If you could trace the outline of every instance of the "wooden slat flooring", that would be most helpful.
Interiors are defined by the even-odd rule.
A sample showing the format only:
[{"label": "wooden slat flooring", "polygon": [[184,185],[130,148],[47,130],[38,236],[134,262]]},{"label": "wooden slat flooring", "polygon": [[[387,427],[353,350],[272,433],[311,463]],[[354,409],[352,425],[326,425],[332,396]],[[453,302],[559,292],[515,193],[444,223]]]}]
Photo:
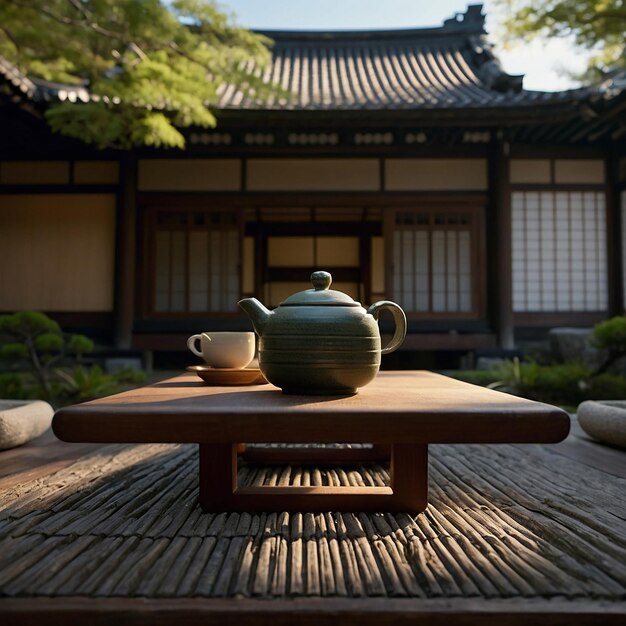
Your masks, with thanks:
[{"label": "wooden slat flooring", "polygon": [[16,448],[0,451],[0,491],[9,488],[14,484],[26,482],[40,477],[49,475],[69,465],[89,451],[99,447],[99,445],[85,443],[69,445],[58,440],[49,428],[43,435],[24,445]]},{"label": "wooden slat flooring", "polygon": [[626,478],[626,452],[618,448],[597,443],[582,430],[574,414],[571,418],[571,430],[568,438],[550,449],[555,452],[576,460],[584,465],[590,466],[615,476]]},{"label": "wooden slat flooring", "polygon": [[[397,599],[439,602],[525,603],[541,601],[604,606],[606,615],[626,615],[626,479],[618,462],[602,470],[576,458],[576,445],[591,446],[600,455],[605,447],[580,439],[566,453],[557,446],[525,445],[430,445],[430,493],[428,509],[420,515],[325,512],[306,514],[203,514],[197,503],[197,445],[111,445],[86,447],[79,458],[57,459],[43,476],[20,464],[16,473],[5,471],[0,496],[0,597],[0,609],[28,599],[29,610],[48,597],[80,603],[80,599],[173,600],[191,599],[308,600],[322,599],[375,601]],[[383,485],[389,481],[386,465],[329,467],[264,467],[243,464],[239,471],[240,485]]]}]

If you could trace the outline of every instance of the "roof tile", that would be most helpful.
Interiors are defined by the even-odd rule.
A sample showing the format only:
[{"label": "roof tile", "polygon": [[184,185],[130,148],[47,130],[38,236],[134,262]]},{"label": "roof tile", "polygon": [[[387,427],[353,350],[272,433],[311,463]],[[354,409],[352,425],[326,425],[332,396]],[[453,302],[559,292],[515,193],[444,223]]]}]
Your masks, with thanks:
[{"label": "roof tile", "polygon": [[[285,93],[275,95],[264,101],[256,101],[230,84],[217,89],[219,100],[216,108],[224,110],[289,110],[293,111],[459,109],[486,107],[526,106],[581,100],[590,96],[611,97],[624,89],[615,83],[554,93],[522,90],[521,76],[506,75],[486,40],[481,5],[470,5],[465,13],[445,21],[442,27],[410,30],[358,31],[266,31],[262,33],[274,40],[271,63],[264,70],[256,69],[266,82],[280,86]],[[50,102],[99,100],[86,87],[65,85],[25,77],[11,64],[0,58],[0,76],[30,100]],[[254,71],[253,61],[247,61],[245,70]]]}]

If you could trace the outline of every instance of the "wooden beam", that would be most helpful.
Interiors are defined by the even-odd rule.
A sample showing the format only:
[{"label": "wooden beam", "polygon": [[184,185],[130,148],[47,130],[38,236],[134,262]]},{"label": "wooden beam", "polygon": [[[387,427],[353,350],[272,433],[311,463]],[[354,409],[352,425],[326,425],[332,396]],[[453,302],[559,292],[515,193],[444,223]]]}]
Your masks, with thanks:
[{"label": "wooden beam", "polygon": [[606,177],[606,212],[607,234],[608,311],[610,316],[622,315],[624,311],[624,289],[623,254],[622,227],[621,194],[619,179],[619,157],[614,149],[610,149],[605,159]]},{"label": "wooden beam", "polygon": [[58,597],[54,598],[9,598],[0,600],[0,610],[7,625],[70,626],[88,623],[93,626],[107,626],[113,622],[121,626],[150,624],[156,626],[184,623],[189,626],[213,626],[236,623],[240,626],[291,626],[296,623],[302,626],[332,626],[339,623],[343,626],[466,626],[471,623],[486,626],[525,626],[530,623],[554,626],[622,625],[626,614],[624,603],[590,599],[572,600],[557,598],[500,599],[468,598],[425,598],[294,598],[273,600],[248,598],[237,599],[175,598],[106,598]]},{"label": "wooden beam", "polygon": [[114,307],[115,316],[114,337],[115,347],[122,349],[127,349],[131,347],[133,321],[134,317],[136,236],[136,217],[137,161],[135,156],[131,153],[123,153],[120,164],[120,183],[117,206],[115,254],[115,284]]},{"label": "wooden beam", "polygon": [[515,327],[540,327],[548,328],[556,326],[564,326],[587,327],[592,326],[606,318],[607,312],[562,312],[555,311],[551,312],[523,312],[514,314]]},{"label": "wooden beam", "polygon": [[375,444],[369,448],[313,448],[291,447],[252,447],[245,444],[240,444],[238,450],[241,458],[250,463],[263,464],[293,464],[306,465],[310,464],[318,466],[327,464],[372,463],[389,461],[391,453],[390,446],[386,444]]},{"label": "wooden beam", "polygon": [[511,198],[509,176],[509,144],[499,138],[495,143],[489,159],[489,198],[486,224],[487,234],[487,272],[488,314],[495,328],[499,347],[511,350],[514,346],[514,334],[512,300],[511,221]]}]

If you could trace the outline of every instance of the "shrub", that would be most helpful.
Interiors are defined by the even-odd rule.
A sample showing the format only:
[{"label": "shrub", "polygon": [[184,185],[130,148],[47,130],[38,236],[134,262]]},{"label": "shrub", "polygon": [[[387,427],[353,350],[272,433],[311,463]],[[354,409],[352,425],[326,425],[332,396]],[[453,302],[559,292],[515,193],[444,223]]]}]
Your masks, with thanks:
[{"label": "shrub", "polygon": [[2,372],[0,375],[0,398],[14,399],[21,400],[35,399],[39,397],[37,386],[31,376],[27,374],[15,372]]},{"label": "shrub", "polygon": [[585,399],[602,400],[621,400],[626,399],[626,379],[623,375],[607,374],[599,374],[591,378],[590,385]]},{"label": "shrub", "polygon": [[60,380],[59,393],[64,402],[78,403],[105,396],[118,392],[122,385],[129,383],[133,386],[145,382],[145,373],[131,370],[124,370],[111,374],[105,373],[100,366],[96,365],[88,369],[80,364],[71,368],[58,370],[57,374]]},{"label": "shrub", "polygon": [[0,358],[9,370],[0,374],[0,397],[19,399],[41,398],[57,406],[70,403],[84,401],[115,393],[125,386],[133,386],[145,381],[145,373],[124,371],[108,375],[98,365],[88,368],[81,364],[83,355],[93,351],[94,345],[92,340],[83,335],[69,335],[63,332],[57,323],[41,312],[19,312],[11,315],[0,315]]},{"label": "shrub", "polygon": [[593,334],[593,346],[601,350],[608,350],[608,355],[604,363],[599,366],[595,373],[600,374],[605,372],[619,359],[626,356],[626,316],[617,316],[599,323],[594,327]]},{"label": "shrub", "polygon": [[615,374],[593,374],[589,367],[581,363],[573,362],[551,365],[541,365],[535,362],[523,362],[516,359],[502,363],[488,371],[458,371],[453,373],[455,378],[535,400],[567,407],[572,409],[585,400],[598,399],[615,400],[626,399],[626,377]]},{"label": "shrub", "polygon": [[482,386],[487,386],[496,383],[500,380],[498,373],[493,369],[488,369],[484,370],[461,370],[451,371],[450,375],[455,378],[466,382]]},{"label": "shrub", "polygon": [[[0,356],[12,370],[31,373],[34,378],[32,384],[39,389],[39,396],[48,401],[53,401],[55,396],[53,389],[56,369],[68,356],[80,360],[83,353],[92,351],[94,344],[90,339],[81,335],[64,335],[57,322],[40,312],[25,311],[7,315],[0,315]],[[23,383],[28,390],[28,379],[22,379]]]},{"label": "shrub", "polygon": [[569,407],[574,407],[584,400],[595,399],[617,400],[626,399],[626,376],[607,372],[618,359],[626,356],[626,316],[617,316],[596,325],[593,330],[592,341],[594,348],[607,351],[608,356],[604,363],[594,371],[584,363],[570,361],[562,363],[544,365],[535,361],[521,362],[517,359],[505,361],[489,370],[483,371],[462,371],[454,372],[454,377],[469,382],[482,385],[532,399]]},{"label": "shrub", "polygon": [[575,405],[586,399],[586,395],[590,387],[591,373],[588,367],[581,363],[571,362],[553,365],[541,365],[534,362],[524,363],[516,359],[512,361],[507,361],[495,368],[500,377],[500,382],[489,386],[535,400],[558,404]]}]

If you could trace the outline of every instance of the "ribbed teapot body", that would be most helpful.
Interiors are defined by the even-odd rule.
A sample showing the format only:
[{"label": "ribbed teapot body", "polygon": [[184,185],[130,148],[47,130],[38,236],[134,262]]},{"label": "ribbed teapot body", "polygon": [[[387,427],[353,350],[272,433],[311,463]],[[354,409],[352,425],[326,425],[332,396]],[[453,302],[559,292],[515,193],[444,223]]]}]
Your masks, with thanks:
[{"label": "ribbed teapot body", "polygon": [[[380,367],[381,355],[391,352],[399,347],[406,335],[406,316],[398,304],[388,301],[377,301],[366,310],[345,293],[329,289],[333,278],[327,271],[316,271],[311,274],[312,289],[295,293],[284,300],[275,310],[271,311],[254,298],[244,298],[238,305],[248,314],[259,337],[259,366],[266,379],[287,393],[315,395],[353,394],[374,379]],[[394,317],[395,331],[391,340],[382,350],[377,318],[382,309],[387,309]]]},{"label": "ribbed teapot body", "polygon": [[259,342],[259,362],[260,368],[267,380],[287,393],[297,393],[313,395],[352,394],[373,380],[379,371],[381,359],[381,341],[377,323],[362,307],[299,306],[295,307],[280,307],[274,311]]}]

